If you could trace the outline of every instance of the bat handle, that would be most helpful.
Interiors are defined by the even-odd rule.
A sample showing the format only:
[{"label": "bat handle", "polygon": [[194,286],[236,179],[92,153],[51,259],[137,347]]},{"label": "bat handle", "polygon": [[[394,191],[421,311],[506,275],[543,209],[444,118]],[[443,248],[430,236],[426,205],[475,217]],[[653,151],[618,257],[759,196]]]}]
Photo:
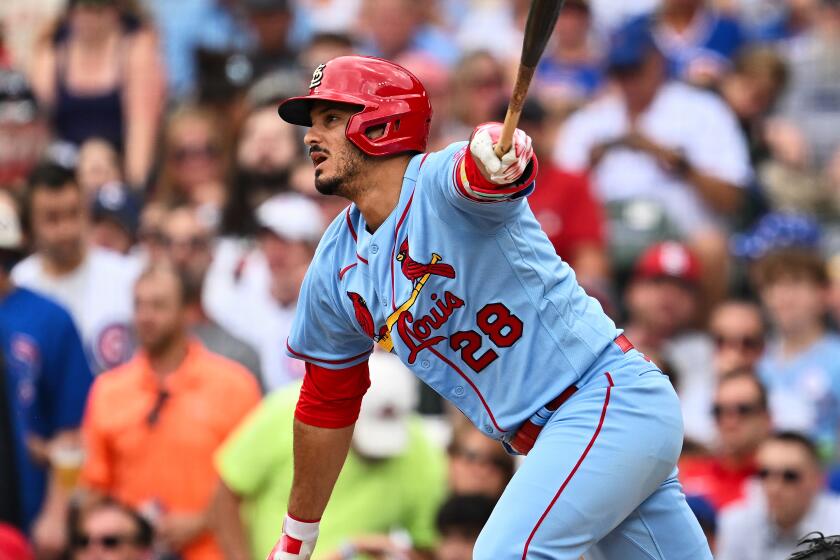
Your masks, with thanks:
[{"label": "bat handle", "polygon": [[500,158],[511,149],[513,135],[518,125],[525,99],[536,68],[526,66],[520,64],[512,94],[508,107],[501,134],[499,140],[494,148],[496,156]]}]

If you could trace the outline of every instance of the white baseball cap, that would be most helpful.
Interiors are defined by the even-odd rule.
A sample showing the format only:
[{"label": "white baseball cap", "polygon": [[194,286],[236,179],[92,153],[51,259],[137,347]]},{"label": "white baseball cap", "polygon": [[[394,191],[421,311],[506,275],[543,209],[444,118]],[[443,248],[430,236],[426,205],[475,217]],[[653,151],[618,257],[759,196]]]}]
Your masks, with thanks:
[{"label": "white baseball cap", "polygon": [[317,242],[324,232],[326,225],[318,205],[302,195],[289,193],[274,196],[259,206],[256,211],[256,218],[259,225],[267,229],[284,239],[291,241],[304,241]]},{"label": "white baseball cap", "polygon": [[19,220],[16,209],[6,194],[0,197],[0,249],[12,250],[16,251],[22,249],[23,238]]},{"label": "white baseball cap", "polygon": [[356,423],[353,438],[353,446],[356,452],[365,457],[379,459],[393,457],[403,452],[409,444],[409,419],[418,399],[417,380],[395,355],[378,351],[371,355],[369,363],[371,386],[363,400],[359,417]]}]

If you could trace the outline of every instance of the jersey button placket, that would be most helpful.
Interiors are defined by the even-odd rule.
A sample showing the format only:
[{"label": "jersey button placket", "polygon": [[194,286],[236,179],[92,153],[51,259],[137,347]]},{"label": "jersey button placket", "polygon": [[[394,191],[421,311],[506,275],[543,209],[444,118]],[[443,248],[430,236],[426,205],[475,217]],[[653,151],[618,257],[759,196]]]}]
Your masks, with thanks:
[{"label": "jersey button placket", "polygon": [[374,255],[378,253],[378,245],[376,244],[371,244],[369,249],[371,254],[375,254]]},{"label": "jersey button placket", "polygon": [[465,392],[465,391],[464,387],[459,385],[454,388],[452,392],[454,396],[459,398],[464,396]]}]

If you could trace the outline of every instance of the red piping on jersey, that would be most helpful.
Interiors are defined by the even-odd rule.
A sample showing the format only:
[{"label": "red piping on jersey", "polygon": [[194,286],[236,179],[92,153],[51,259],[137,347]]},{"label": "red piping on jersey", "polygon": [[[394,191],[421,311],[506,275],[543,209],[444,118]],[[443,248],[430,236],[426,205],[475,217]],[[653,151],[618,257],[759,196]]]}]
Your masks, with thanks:
[{"label": "red piping on jersey", "polygon": [[357,253],[356,252],[356,256],[358,260],[367,265],[368,264],[368,260],[363,257]]},{"label": "red piping on jersey", "polygon": [[357,242],[357,235],[353,225],[352,224],[350,216],[350,210],[352,205],[348,206],[345,214],[346,216],[346,222],[350,232],[353,239]]},{"label": "red piping on jersey", "polygon": [[358,263],[352,263],[339,271],[338,276],[339,280],[343,279],[343,277],[346,273],[348,271],[358,265]]},{"label": "red piping on jersey", "polygon": [[330,360],[313,357],[297,352],[292,349],[287,338],[286,345],[287,350],[296,357],[305,360],[313,362],[319,362],[334,365],[344,364],[355,360],[365,356],[371,353],[373,349],[372,347],[368,350],[355,356],[349,358],[338,360]]},{"label": "red piping on jersey", "polygon": [[603,426],[610,399],[611,389],[614,385],[612,378],[609,372],[605,373],[608,381],[608,385],[599,423],[590,441],[575,465],[562,484],[552,500],[532,530],[527,540],[523,551],[522,560],[526,560],[528,551],[530,544],[534,537],[536,532],[572,478],[575,474],[593,446]]},{"label": "red piping on jersey", "polygon": [[395,251],[398,240],[398,236],[400,228],[407,215],[413,201],[414,190],[412,192],[404,210],[395,228],[394,239],[391,258],[390,261],[392,294],[391,301],[393,310],[396,311],[397,308],[395,300],[395,292],[394,265],[396,252]]},{"label": "red piping on jersey", "polygon": [[492,412],[480,391],[470,378],[461,371],[458,367],[445,357],[436,349],[432,347],[427,348],[444,362],[457,372],[470,386],[478,396],[482,404],[489,416],[495,428],[501,432],[507,432],[507,430],[501,428],[498,424]]},{"label": "red piping on jersey", "polygon": [[425,162],[427,158],[430,154],[429,153],[425,153],[422,159],[418,168],[422,168],[422,167]]}]

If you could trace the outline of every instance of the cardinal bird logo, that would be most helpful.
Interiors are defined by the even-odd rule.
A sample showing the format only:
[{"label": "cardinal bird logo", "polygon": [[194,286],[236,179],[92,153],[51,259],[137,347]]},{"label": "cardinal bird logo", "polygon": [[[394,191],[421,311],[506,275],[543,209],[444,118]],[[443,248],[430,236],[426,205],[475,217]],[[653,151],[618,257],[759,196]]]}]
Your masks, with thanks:
[{"label": "cardinal bird logo", "polygon": [[347,292],[347,294],[351,300],[353,305],[355,316],[362,329],[371,339],[375,339],[375,326],[373,317],[367,306],[365,299],[360,294],[353,292]]},{"label": "cardinal bird logo", "polygon": [[441,257],[434,255],[431,263],[426,264],[417,262],[409,256],[409,245],[407,237],[401,244],[399,252],[396,256],[396,260],[401,263],[401,269],[404,275],[410,280],[415,283],[426,275],[434,275],[449,278],[455,278],[456,274],[454,269],[450,264],[436,262]]}]

